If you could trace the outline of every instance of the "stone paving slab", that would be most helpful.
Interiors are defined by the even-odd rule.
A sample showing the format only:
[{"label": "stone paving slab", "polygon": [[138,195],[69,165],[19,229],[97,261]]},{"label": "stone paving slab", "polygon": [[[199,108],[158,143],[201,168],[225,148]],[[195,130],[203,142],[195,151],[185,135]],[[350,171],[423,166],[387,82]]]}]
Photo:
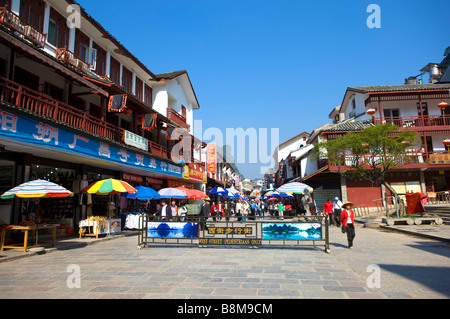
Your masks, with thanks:
[{"label": "stone paving slab", "polygon": [[[151,246],[137,251],[137,237],[132,235],[61,250],[56,249],[42,255],[35,255],[0,263],[0,299],[20,298],[41,299],[45,298],[86,299],[94,298],[113,299],[117,298],[178,299],[297,299],[303,298],[324,299],[344,299],[435,298],[446,299],[450,297],[450,249],[447,243],[385,230],[367,228],[357,225],[354,250],[346,248],[346,236],[336,227],[330,227],[331,254],[324,253],[323,248],[263,248],[251,249],[242,247],[224,248],[172,247]],[[69,288],[66,283],[68,278],[67,265],[79,265],[81,288]],[[378,265],[380,269],[380,288],[372,288],[367,285],[367,279],[372,273],[367,271],[369,265]]]}]

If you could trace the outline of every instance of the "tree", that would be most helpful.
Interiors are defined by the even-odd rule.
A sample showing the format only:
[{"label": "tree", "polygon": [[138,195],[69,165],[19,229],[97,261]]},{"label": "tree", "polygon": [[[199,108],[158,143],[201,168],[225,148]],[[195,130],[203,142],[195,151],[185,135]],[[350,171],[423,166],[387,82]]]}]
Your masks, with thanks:
[{"label": "tree", "polygon": [[401,216],[405,213],[405,207],[404,202],[400,199],[398,194],[389,183],[386,182],[386,173],[411,162],[411,157],[406,155],[406,148],[410,145],[414,145],[419,140],[416,132],[409,130],[401,130],[395,125],[388,123],[371,127],[359,132],[350,132],[338,138],[332,140],[320,142],[315,145],[314,150],[316,157],[322,158],[327,157],[332,165],[336,165],[341,174],[357,181],[372,181],[385,186],[391,193],[399,204]]}]

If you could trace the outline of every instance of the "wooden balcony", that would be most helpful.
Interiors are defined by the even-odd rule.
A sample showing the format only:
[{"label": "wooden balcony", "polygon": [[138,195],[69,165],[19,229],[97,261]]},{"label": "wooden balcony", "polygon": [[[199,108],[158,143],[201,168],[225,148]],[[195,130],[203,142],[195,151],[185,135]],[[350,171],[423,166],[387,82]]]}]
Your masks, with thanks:
[{"label": "wooden balcony", "polygon": [[65,62],[74,67],[78,70],[83,73],[88,74],[90,73],[90,64],[84,61],[78,57],[73,53],[66,48],[58,48],[56,52],[56,57],[57,59]]},{"label": "wooden balcony", "polygon": [[[351,154],[347,154],[341,157],[336,161],[322,160],[322,165],[318,168],[325,167],[324,162],[327,161],[328,165],[330,171],[346,171],[352,169],[352,166],[357,164],[367,168],[367,169],[371,169],[371,165],[369,165],[373,160],[370,154],[365,155],[358,158]],[[430,167],[429,158],[430,153],[412,152],[408,152],[391,159],[399,166],[396,168],[401,169],[428,168]],[[381,157],[378,159],[381,160]],[[375,157],[375,161],[377,160]]]},{"label": "wooden balcony", "polygon": [[8,7],[0,7],[0,24],[2,24],[17,32],[24,38],[41,48],[45,47],[47,35],[42,33],[32,26],[23,20],[17,15],[6,8]]},{"label": "wooden balcony", "polygon": [[[69,105],[7,79],[0,77],[0,101],[14,105],[23,109],[51,119],[92,134],[103,137],[116,142],[123,143],[124,129],[108,123],[75,108]],[[166,148],[149,140],[149,153],[170,159],[170,153]]]},{"label": "wooden balcony", "polygon": [[167,117],[171,120],[175,122],[177,124],[188,130],[189,130],[190,126],[186,123],[186,118],[182,116],[182,115],[175,111],[171,108],[168,108],[167,111]]},{"label": "wooden balcony", "polygon": [[450,129],[450,115],[426,115],[422,116],[412,116],[390,117],[383,117],[382,119],[379,117],[373,117],[373,124],[376,125],[384,123],[391,123],[396,125],[400,128],[408,128],[412,130],[419,131],[426,131],[443,129],[448,130]]}]

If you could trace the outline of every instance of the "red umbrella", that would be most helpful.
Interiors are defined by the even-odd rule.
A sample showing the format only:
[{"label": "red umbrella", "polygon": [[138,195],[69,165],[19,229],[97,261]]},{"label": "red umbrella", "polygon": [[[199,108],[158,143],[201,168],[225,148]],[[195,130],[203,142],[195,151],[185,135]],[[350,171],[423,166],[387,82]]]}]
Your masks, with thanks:
[{"label": "red umbrella", "polygon": [[270,198],[266,201],[271,201],[275,200],[278,201],[278,198],[277,198],[271,197],[273,198]]},{"label": "red umbrella", "polygon": [[199,190],[193,189],[188,189],[184,187],[181,186],[176,188],[184,192],[188,197],[188,199],[200,200],[203,199],[209,198],[208,195],[207,195]]}]

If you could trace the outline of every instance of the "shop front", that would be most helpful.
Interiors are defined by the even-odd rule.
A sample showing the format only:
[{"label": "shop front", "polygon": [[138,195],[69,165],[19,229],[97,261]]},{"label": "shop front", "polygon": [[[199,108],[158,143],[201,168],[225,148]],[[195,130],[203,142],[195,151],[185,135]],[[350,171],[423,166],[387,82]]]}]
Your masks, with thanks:
[{"label": "shop front", "polygon": [[66,188],[74,193],[74,197],[53,199],[9,199],[0,201],[0,216],[1,224],[10,225],[18,225],[28,219],[29,211],[33,211],[33,222],[62,225],[57,234],[76,232],[80,222],[94,216],[101,218],[119,218],[120,195],[103,196],[91,195],[81,192],[82,188],[96,181],[110,178],[119,179],[123,177],[123,172],[133,171],[133,175],[124,175],[133,185],[146,184],[155,189],[163,187],[168,178],[182,179],[182,168],[178,165],[147,153],[139,153],[112,143],[108,143],[66,128],[54,126],[24,115],[0,108],[0,113],[7,121],[0,128],[0,145],[3,149],[0,153],[0,190],[6,191],[25,182],[35,179],[49,180]]}]

